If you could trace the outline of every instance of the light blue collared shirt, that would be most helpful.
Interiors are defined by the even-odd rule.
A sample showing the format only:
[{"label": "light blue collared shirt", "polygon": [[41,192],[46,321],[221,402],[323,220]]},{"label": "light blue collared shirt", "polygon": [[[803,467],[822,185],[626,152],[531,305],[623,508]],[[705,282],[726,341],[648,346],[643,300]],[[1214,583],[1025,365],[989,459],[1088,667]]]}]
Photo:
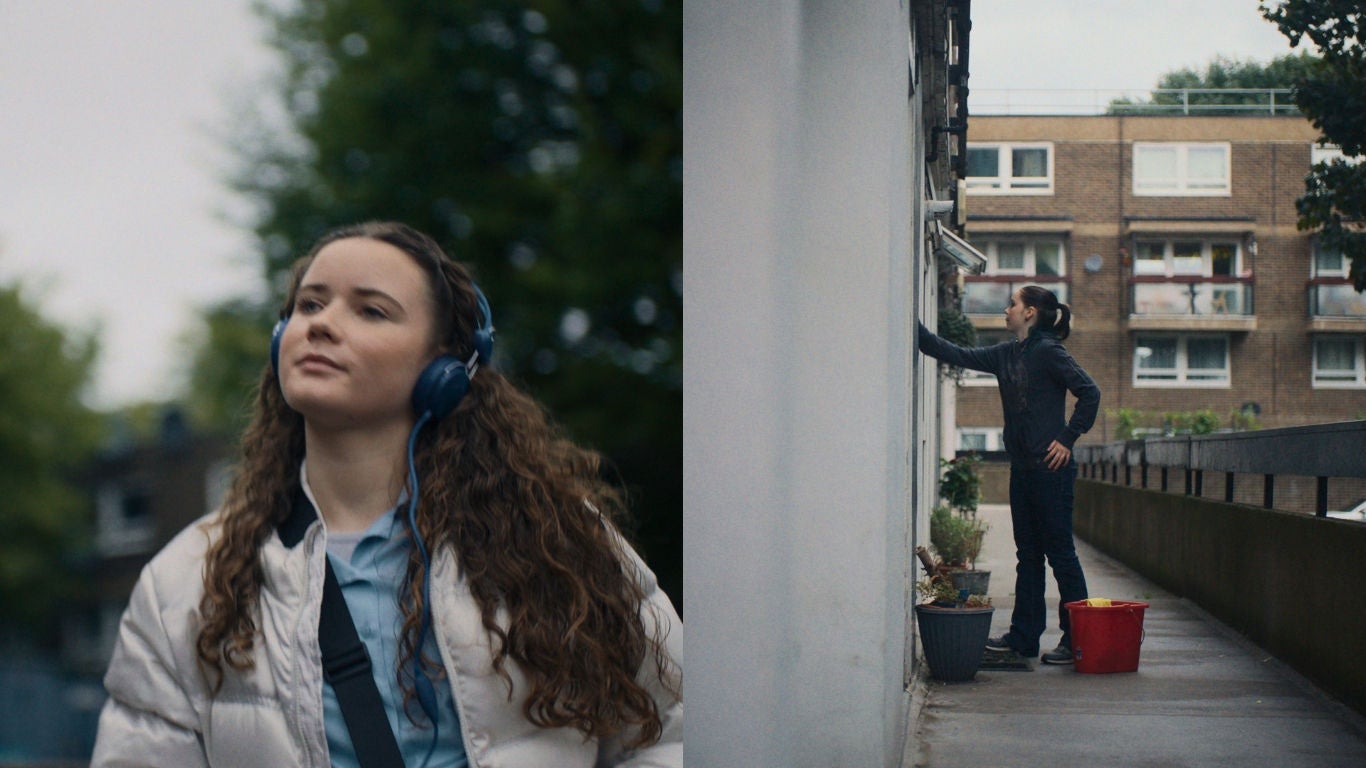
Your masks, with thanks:
[{"label": "light blue collared shirt", "polygon": [[[406,568],[411,543],[396,507],[385,513],[360,536],[348,558],[344,554],[350,537],[338,536],[337,547],[329,540],[329,557],[359,636],[369,653],[374,679],[406,766],[420,766],[432,743],[432,730],[414,699],[411,706],[422,727],[415,725],[403,711],[404,696],[397,679],[398,644],[403,620],[397,597]],[[431,768],[466,768],[467,762],[459,720],[448,679],[433,678],[439,717],[439,740],[427,765]],[[360,768],[333,686],[323,681],[324,724],[333,767],[340,768]],[[430,632],[425,644],[428,657],[440,658]],[[332,553],[335,547],[341,556]]]}]

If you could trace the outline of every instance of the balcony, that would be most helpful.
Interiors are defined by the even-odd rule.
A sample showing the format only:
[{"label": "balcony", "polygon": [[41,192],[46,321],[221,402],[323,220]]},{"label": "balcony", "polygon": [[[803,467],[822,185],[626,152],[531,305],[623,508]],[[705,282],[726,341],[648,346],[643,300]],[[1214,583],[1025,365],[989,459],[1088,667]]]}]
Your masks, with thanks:
[{"label": "balcony", "polygon": [[1177,330],[1250,331],[1256,328],[1253,297],[1253,281],[1252,277],[1186,276],[1135,276],[1130,278],[1130,305],[1129,328],[1137,330]]},{"label": "balcony", "polygon": [[1308,285],[1308,302],[1311,330],[1323,332],[1327,331],[1360,332],[1366,329],[1366,294],[1356,291],[1348,278],[1314,278]]},{"label": "balcony", "polygon": [[1054,292],[1062,302],[1069,302],[1069,283],[1066,278],[1048,275],[1033,276],[1011,275],[995,275],[991,276],[965,276],[962,295],[962,311],[971,318],[974,325],[979,328],[1004,328],[1004,310],[1009,304],[1011,295],[1018,289],[1027,285],[1037,285]]}]

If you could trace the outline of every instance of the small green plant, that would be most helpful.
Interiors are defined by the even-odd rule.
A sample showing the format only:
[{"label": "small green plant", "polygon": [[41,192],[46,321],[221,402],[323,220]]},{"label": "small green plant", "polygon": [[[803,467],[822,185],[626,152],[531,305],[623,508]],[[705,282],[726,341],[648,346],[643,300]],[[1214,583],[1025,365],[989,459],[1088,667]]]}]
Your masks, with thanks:
[{"label": "small green plant", "polygon": [[[1156,414],[1129,408],[1121,408],[1108,412],[1116,420],[1115,435],[1116,440],[1132,440],[1140,429],[1148,430],[1156,427],[1163,436],[1210,434],[1220,429],[1222,422],[1220,418],[1213,410],[1205,409],[1190,411],[1170,411]],[[1229,423],[1234,430],[1245,430],[1258,429],[1260,425],[1251,411],[1235,411],[1230,414]]]},{"label": "small green plant", "polygon": [[1248,431],[1260,429],[1260,424],[1256,417],[1256,413],[1250,409],[1240,409],[1231,412],[1229,421],[1232,429],[1236,431]]},{"label": "small green plant", "polygon": [[982,462],[977,455],[969,453],[951,460],[941,460],[941,466],[944,471],[940,483],[940,497],[961,514],[970,517],[975,515],[981,496],[981,480],[976,467]]},{"label": "small green plant", "polygon": [[982,521],[955,514],[946,506],[938,506],[932,511],[930,525],[930,537],[932,546],[940,558],[942,564],[950,567],[972,569],[981,550],[987,526]]},{"label": "small green plant", "polygon": [[1192,435],[1210,434],[1220,426],[1220,418],[1210,409],[1193,411],[1166,412],[1161,415],[1165,434]]},{"label": "small green plant", "polygon": [[[975,347],[977,343],[977,332],[975,327],[969,319],[955,306],[940,307],[936,333],[942,338],[960,347]],[[946,375],[955,381],[961,383],[964,369],[954,366],[944,365]]]},{"label": "small green plant", "polygon": [[943,606],[964,607],[973,608],[991,606],[991,600],[987,595],[973,594],[963,597],[948,577],[935,575],[925,578],[916,583],[916,590],[921,602]]},{"label": "small green plant", "polygon": [[1135,429],[1139,426],[1144,414],[1136,409],[1128,408],[1120,408],[1111,413],[1116,420],[1115,439],[1120,440],[1129,440],[1133,438]]}]

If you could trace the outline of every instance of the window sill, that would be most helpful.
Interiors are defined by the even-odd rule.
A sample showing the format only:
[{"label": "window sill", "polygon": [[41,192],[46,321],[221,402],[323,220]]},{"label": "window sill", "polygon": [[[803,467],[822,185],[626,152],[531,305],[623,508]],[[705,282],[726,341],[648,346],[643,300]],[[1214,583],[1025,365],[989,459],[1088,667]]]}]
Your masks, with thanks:
[{"label": "window sill", "polygon": [[1357,333],[1366,332],[1366,317],[1313,317],[1310,321],[1310,330],[1314,332],[1324,332]]},{"label": "window sill", "polygon": [[1129,330],[1192,331],[1209,331],[1242,332],[1255,331],[1257,327],[1256,315],[1131,315],[1128,320]]}]

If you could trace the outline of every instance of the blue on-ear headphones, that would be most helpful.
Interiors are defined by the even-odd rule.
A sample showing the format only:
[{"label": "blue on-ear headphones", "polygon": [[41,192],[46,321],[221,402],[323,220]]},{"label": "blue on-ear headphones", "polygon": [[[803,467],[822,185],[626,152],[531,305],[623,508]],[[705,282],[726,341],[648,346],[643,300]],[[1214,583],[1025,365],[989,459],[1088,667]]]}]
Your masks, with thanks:
[{"label": "blue on-ear headphones", "polygon": [[[410,434],[407,446],[408,475],[410,491],[407,514],[411,533],[423,564],[422,619],[413,661],[414,690],[419,704],[433,726],[433,737],[423,764],[429,760],[437,743],[439,728],[435,688],[421,662],[422,645],[431,623],[430,590],[431,562],[427,548],[416,525],[415,518],[419,489],[414,460],[414,446],[421,428],[430,421],[440,420],[453,411],[469,390],[471,380],[480,366],[488,364],[492,357],[494,328],[489,303],[478,286],[472,284],[480,311],[480,325],[473,331],[471,356],[465,362],[451,355],[440,355],[427,364],[417,378],[411,397],[413,409],[418,418]],[[281,338],[289,320],[287,316],[278,322],[272,331],[270,352],[272,368],[278,380]]]},{"label": "blue on-ear headphones", "polygon": [[[413,412],[420,417],[428,412],[434,421],[449,415],[468,392],[471,378],[480,366],[488,364],[492,357],[494,328],[489,303],[477,285],[473,285],[481,314],[480,325],[474,330],[472,341],[473,351],[469,359],[462,361],[451,355],[441,355],[432,360],[418,376],[412,394]],[[272,332],[270,353],[272,368],[278,378],[281,339],[289,321],[287,317],[278,321]]]}]

